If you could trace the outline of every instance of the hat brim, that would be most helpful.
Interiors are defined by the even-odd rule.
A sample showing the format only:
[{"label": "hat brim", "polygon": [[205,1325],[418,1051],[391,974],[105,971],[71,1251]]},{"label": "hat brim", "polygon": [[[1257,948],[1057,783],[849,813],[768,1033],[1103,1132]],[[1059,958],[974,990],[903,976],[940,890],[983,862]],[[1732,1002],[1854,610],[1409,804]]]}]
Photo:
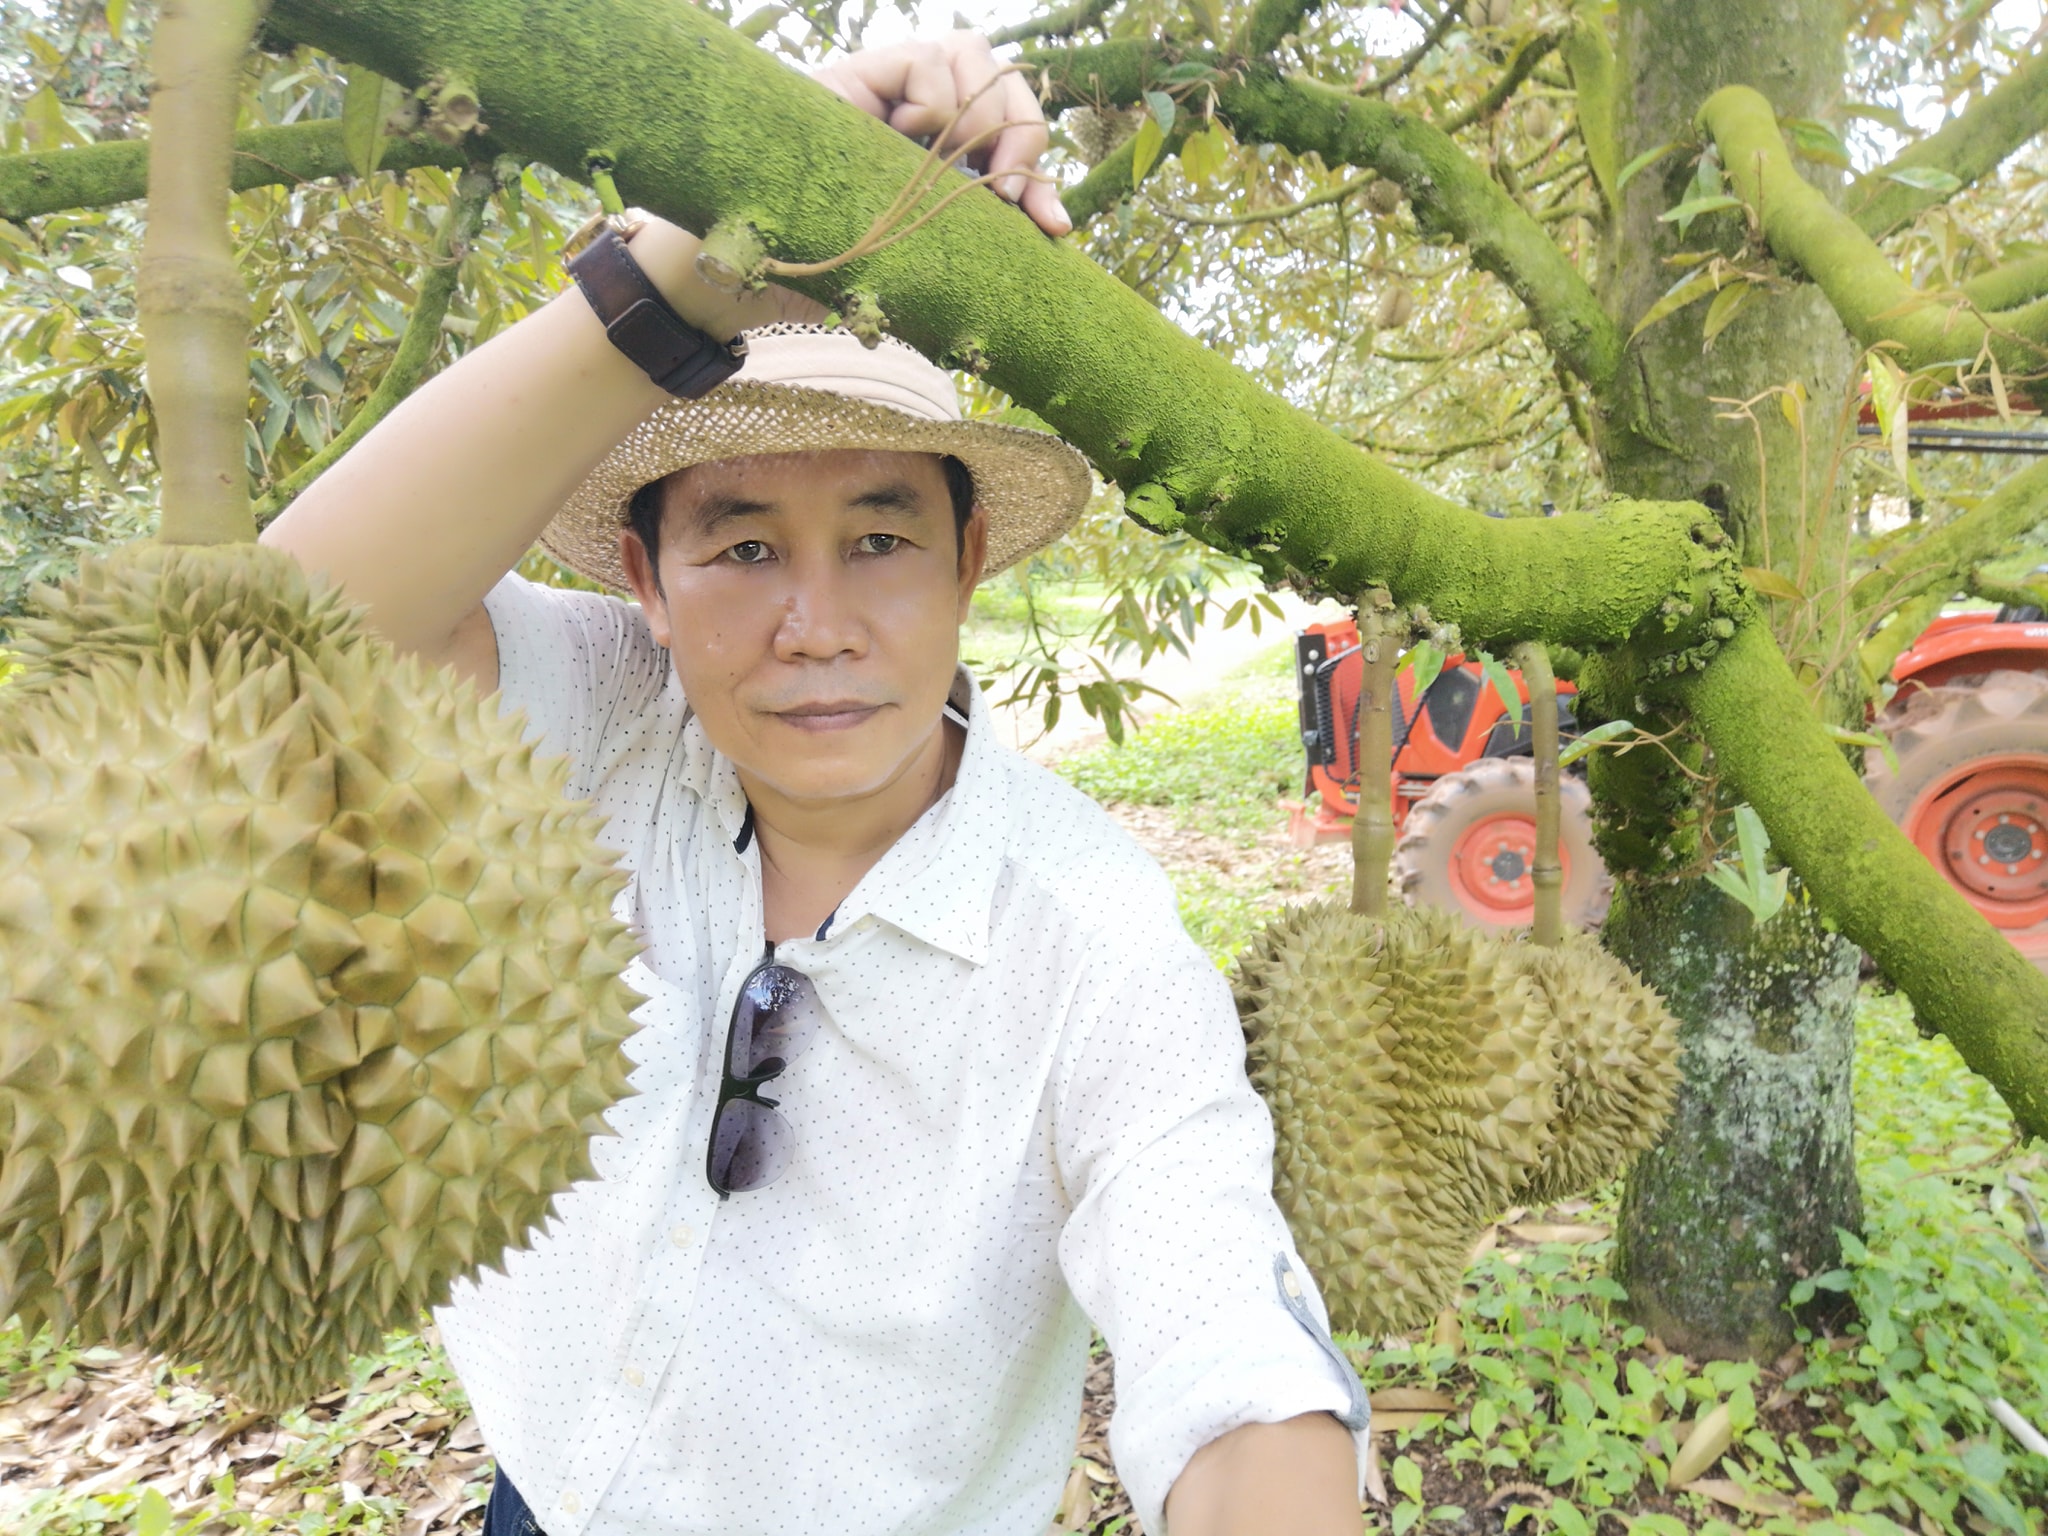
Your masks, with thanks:
[{"label": "hat brim", "polygon": [[758,455],[854,449],[953,455],[966,464],[974,478],[977,505],[987,512],[989,541],[983,580],[1048,546],[1073,526],[1093,491],[1087,461],[1067,443],[1047,433],[982,420],[930,420],[826,390],[735,379],[696,399],[661,404],[604,458],[543,531],[540,542],[556,561],[616,592],[629,590],[618,548],[630,499],[641,487],[687,466]]}]

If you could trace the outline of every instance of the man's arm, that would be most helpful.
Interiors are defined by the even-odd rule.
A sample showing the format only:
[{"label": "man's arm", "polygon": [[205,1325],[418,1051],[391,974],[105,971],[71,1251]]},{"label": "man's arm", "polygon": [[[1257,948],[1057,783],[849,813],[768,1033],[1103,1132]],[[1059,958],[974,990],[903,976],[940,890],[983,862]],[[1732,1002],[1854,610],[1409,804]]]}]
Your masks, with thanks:
[{"label": "man's arm", "polygon": [[[270,525],[262,540],[335,580],[399,649],[462,670],[487,690],[496,684],[496,646],[481,600],[524,554],[554,514],[602,457],[666,396],[615,348],[579,293],[573,288],[435,377],[391,413]],[[951,138],[1010,123],[973,157],[1004,177],[995,190],[1022,204],[1053,234],[1067,227],[1053,189],[1027,179],[1047,138],[1036,100],[1016,76],[1003,78],[984,38],[957,32],[943,38],[855,55],[820,73],[820,82],[878,116],[916,132],[933,132],[973,99]],[[776,289],[735,301],[696,277],[694,236],[652,219],[629,242],[647,276],[686,320],[720,339],[777,319],[819,319],[824,311],[799,296]]]},{"label": "man's arm", "polygon": [[1353,1437],[1332,1415],[1317,1412],[1274,1423],[1249,1423],[1225,1433],[1196,1452],[1174,1483],[1165,1505],[1170,1536],[1358,1536],[1362,1523],[1356,1490],[1357,1460]]}]

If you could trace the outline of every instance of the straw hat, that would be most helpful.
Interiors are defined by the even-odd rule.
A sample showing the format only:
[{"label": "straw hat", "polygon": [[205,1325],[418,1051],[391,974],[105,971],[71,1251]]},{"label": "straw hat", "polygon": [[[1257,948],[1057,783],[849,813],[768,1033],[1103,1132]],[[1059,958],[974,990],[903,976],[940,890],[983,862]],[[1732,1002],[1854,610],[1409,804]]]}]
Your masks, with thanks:
[{"label": "straw hat", "polygon": [[751,455],[845,449],[921,452],[956,456],[973,472],[977,503],[988,515],[987,577],[1048,545],[1072,526],[1092,492],[1087,461],[1053,434],[962,418],[952,379],[907,345],[887,336],[871,349],[848,331],[780,322],[747,333],[747,359],[738,375],[696,400],[671,400],[654,409],[595,469],[541,534],[541,543],[556,560],[615,591],[627,590],[617,544],[631,497],[641,487],[686,466]]}]

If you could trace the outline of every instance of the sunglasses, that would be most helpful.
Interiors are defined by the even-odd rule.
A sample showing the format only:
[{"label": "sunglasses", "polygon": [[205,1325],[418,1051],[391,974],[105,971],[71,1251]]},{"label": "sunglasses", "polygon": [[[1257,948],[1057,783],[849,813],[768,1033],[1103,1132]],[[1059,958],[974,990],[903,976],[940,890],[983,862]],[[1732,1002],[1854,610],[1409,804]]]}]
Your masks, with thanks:
[{"label": "sunglasses", "polygon": [[712,1123],[707,1160],[707,1180],[720,1197],[759,1189],[774,1181],[786,1168],[794,1137],[775,1100],[761,1093],[807,1045],[816,1032],[821,1012],[812,984],[804,974],[769,958],[753,968],[740,987],[729,1024],[719,1098]]}]

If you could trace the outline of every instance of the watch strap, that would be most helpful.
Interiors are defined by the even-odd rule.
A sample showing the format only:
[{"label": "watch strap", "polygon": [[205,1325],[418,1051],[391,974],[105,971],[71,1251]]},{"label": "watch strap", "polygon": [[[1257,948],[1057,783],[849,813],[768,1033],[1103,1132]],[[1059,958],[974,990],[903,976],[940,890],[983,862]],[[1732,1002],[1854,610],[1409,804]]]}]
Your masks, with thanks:
[{"label": "watch strap", "polygon": [[739,371],[747,350],[743,338],[723,343],[684,320],[651,283],[616,230],[606,223],[568,264],[568,270],[601,322],[612,344],[668,393],[685,398],[698,398]]}]

